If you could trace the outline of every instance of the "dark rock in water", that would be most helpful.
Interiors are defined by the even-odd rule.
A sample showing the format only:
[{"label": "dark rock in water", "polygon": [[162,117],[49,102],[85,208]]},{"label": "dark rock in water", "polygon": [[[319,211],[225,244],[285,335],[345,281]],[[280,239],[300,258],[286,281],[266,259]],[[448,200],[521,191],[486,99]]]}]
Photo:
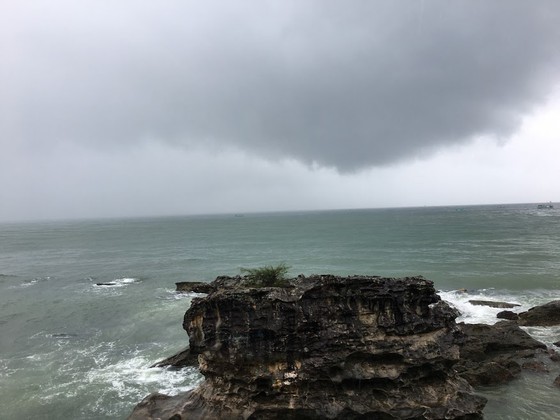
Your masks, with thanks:
[{"label": "dark rock in water", "polygon": [[537,372],[546,373],[550,372],[546,365],[542,362],[533,360],[534,361],[529,361],[522,364],[522,369]]},{"label": "dark rock in water", "polygon": [[558,376],[557,376],[553,383],[554,386],[559,387],[560,387],[560,375]]},{"label": "dark rock in water", "polygon": [[548,350],[549,356],[551,361],[556,362],[560,362],[560,354],[556,351],[550,348]]},{"label": "dark rock in water", "polygon": [[486,306],[496,308],[513,308],[522,305],[516,304],[496,301],[478,300],[469,300],[469,301],[472,305],[481,306]]},{"label": "dark rock in water", "polygon": [[482,385],[488,385],[508,382],[516,377],[521,371],[521,364],[523,359],[534,358],[537,354],[546,352],[546,345],[535,340],[513,322],[501,321],[494,325],[458,323],[466,338],[460,349],[460,361],[455,366],[456,371],[473,386]]},{"label": "dark rock in water", "polygon": [[96,286],[114,286],[118,284],[114,282],[99,282],[101,283],[96,283]]},{"label": "dark rock in water", "polygon": [[515,320],[517,320],[519,317],[517,313],[510,311],[505,310],[507,311],[502,311],[500,312],[496,315],[498,319]]},{"label": "dark rock in water", "polygon": [[549,326],[560,325],[560,300],[557,300],[532,308],[525,312],[519,314],[519,325],[528,326]]},{"label": "dark rock in water", "polygon": [[558,347],[560,347],[560,341],[556,342],[552,344]]},{"label": "dark rock in water", "polygon": [[207,294],[212,292],[216,289],[211,283],[201,282],[176,282],[176,292],[196,293],[203,293]]},{"label": "dark rock in water", "polygon": [[453,366],[457,361],[463,336],[455,323],[456,312],[436,295],[432,282],[421,278],[395,279],[359,276],[344,278],[326,275],[294,278],[288,287],[242,287],[238,280],[220,280],[231,287],[221,287],[204,298],[194,299],[185,316],[183,325],[189,335],[190,353],[198,355],[199,367],[205,379],[199,387],[187,393],[172,397],[153,394],[144,399],[131,414],[130,419],[297,419],[438,419],[481,418],[486,399],[474,394],[469,384],[455,373]]}]

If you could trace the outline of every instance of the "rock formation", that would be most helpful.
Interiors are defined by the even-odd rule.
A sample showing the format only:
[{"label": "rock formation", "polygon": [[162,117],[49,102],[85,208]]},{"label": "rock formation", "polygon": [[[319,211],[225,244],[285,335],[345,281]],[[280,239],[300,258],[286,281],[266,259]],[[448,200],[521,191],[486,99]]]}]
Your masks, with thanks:
[{"label": "rock formation", "polygon": [[187,393],[173,397],[154,394],[143,400],[131,414],[130,419],[164,418],[169,419],[325,419],[479,419],[486,400],[474,394],[470,385],[455,373],[453,366],[459,359],[459,344],[465,338],[454,322],[457,313],[438,298],[432,282],[419,277],[398,279],[357,276],[343,278],[332,276],[300,276],[285,287],[242,287],[243,278],[219,278],[216,282],[235,286],[218,288],[206,297],[195,299],[185,316],[183,325],[189,336],[189,356],[198,355],[199,368],[205,379],[199,387]]},{"label": "rock formation", "polygon": [[[460,348],[460,360],[455,366],[455,370],[473,386],[482,385],[490,385],[509,382],[517,377],[521,372],[523,364],[529,361],[537,362],[533,359],[539,355],[548,356],[545,345],[535,340],[513,322],[501,321],[494,325],[480,324],[457,324],[466,337]],[[526,369],[530,369],[530,365],[526,365]]]},{"label": "rock formation", "polygon": [[202,293],[206,294],[210,293],[215,290],[212,284],[204,282],[196,282],[186,281],[184,282],[176,282],[176,291],[183,293]]},{"label": "rock formation", "polygon": [[520,313],[518,323],[523,326],[549,326],[560,325],[560,300],[556,300],[530,309],[528,311]]},{"label": "rock formation", "polygon": [[469,303],[476,306],[486,306],[494,308],[512,308],[521,306],[522,305],[512,303],[496,301],[484,300],[469,300]]}]

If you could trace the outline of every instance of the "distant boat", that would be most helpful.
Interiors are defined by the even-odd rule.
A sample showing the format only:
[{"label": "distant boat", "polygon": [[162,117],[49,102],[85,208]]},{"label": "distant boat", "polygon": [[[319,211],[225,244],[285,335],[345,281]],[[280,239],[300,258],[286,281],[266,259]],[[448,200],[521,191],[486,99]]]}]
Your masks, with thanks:
[{"label": "distant boat", "polygon": [[552,209],[555,207],[551,204],[540,204],[536,207],[539,209]]}]

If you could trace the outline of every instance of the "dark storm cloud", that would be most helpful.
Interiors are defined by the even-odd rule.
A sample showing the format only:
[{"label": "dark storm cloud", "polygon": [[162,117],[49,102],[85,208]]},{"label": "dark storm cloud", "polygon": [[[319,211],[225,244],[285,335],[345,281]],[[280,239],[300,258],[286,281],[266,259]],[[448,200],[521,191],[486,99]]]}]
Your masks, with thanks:
[{"label": "dark storm cloud", "polygon": [[1,77],[0,120],[3,140],[34,149],[62,142],[77,142],[103,148],[126,147],[147,139],[186,145],[241,148],[269,158],[289,157],[346,171],[427,154],[441,146],[464,142],[481,135],[504,139],[520,126],[521,117],[543,101],[557,79],[560,59],[560,4],[556,1],[390,1],[166,2],[29,2],[24,5],[2,6]]}]

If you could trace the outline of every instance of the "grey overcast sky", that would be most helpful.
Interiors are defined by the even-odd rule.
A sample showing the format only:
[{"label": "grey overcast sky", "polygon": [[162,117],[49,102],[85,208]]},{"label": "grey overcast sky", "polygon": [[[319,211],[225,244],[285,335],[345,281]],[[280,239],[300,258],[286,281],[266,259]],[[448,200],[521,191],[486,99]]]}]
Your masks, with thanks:
[{"label": "grey overcast sky", "polygon": [[555,201],[560,199],[560,3],[556,0],[350,0],[156,1],[141,0],[19,0],[0,3],[0,221],[61,218],[107,217],[290,210]]}]

